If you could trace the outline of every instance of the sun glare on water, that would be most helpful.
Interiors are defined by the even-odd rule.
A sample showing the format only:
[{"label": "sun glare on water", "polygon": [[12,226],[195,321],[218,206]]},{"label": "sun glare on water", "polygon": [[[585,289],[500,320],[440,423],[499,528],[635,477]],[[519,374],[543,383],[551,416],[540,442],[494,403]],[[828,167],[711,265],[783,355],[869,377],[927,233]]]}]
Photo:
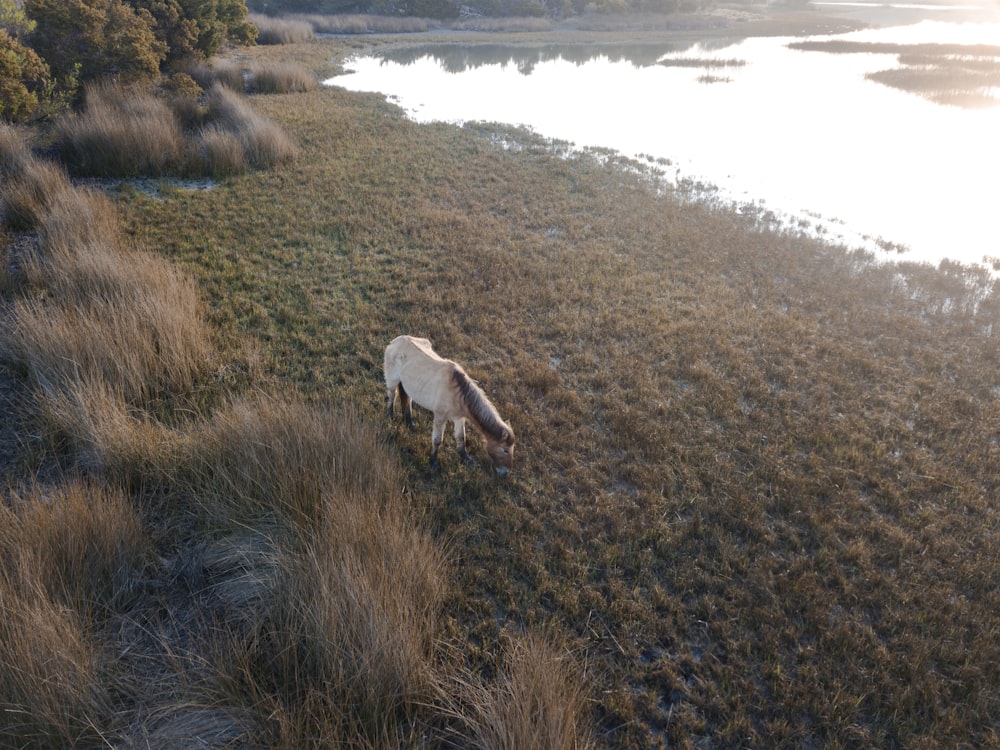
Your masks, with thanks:
[{"label": "sun glare on water", "polygon": [[[1000,41],[1000,23],[924,21],[910,25],[809,38],[817,46],[796,50],[793,38],[749,38],[724,46],[695,46],[683,52],[664,52],[658,62],[637,64],[626,59],[612,59],[598,49],[586,63],[512,50],[507,63],[471,64],[457,72],[446,72],[441,59],[430,53],[405,66],[387,59],[360,58],[348,64],[355,74],[331,79],[332,85],[387,94],[418,120],[502,122],[528,126],[540,134],[585,147],[611,148],[630,156],[648,156],[668,164],[678,177],[718,186],[723,196],[739,204],[753,204],[774,212],[796,226],[811,225],[829,239],[857,247],[908,249],[903,258],[936,262],[945,257],[975,264],[1000,255],[995,222],[995,184],[1000,171],[996,134],[1000,132],[1000,87],[992,84],[971,90],[926,91],[926,67],[948,68],[948,62],[925,63],[927,51],[904,48],[933,44],[989,45]],[[823,48],[824,43],[855,44],[849,51]],[[991,62],[1000,67],[1000,53]]]}]

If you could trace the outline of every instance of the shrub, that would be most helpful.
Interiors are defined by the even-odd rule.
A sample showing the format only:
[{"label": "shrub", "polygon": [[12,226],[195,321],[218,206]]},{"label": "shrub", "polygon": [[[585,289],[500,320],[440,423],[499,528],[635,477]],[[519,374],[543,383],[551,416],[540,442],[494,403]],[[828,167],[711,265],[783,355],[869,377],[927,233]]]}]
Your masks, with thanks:
[{"label": "shrub", "polygon": [[0,28],[0,120],[16,122],[29,120],[38,111],[40,104],[39,95],[44,93],[50,82],[49,69],[42,59],[32,50],[10,36],[5,29]]},{"label": "shrub", "polygon": [[285,93],[299,93],[314,90],[319,86],[313,73],[303,66],[292,63],[271,63],[269,64],[256,64],[250,70],[250,88],[255,92],[264,94]]},{"label": "shrub", "polygon": [[224,44],[252,45],[256,37],[256,28],[248,21],[245,0],[195,0],[129,0],[130,4],[150,13],[157,37],[166,47],[166,63],[169,68],[181,61],[189,59],[208,59],[215,55]]},{"label": "shrub", "polygon": [[184,151],[183,135],[178,118],[166,103],[147,90],[122,86],[115,83],[91,83],[86,88],[86,108],[83,114],[64,117],[57,126],[57,146],[66,163],[78,174],[97,176],[137,176],[160,175],[170,172],[181,162]]},{"label": "shrub", "polygon": [[154,35],[155,20],[148,11],[119,0],[25,0],[24,9],[28,17],[38,25],[26,40],[49,65],[54,76],[62,78],[78,76],[83,82],[112,74],[122,81],[131,82],[149,80],[158,76],[160,64],[167,54],[167,46]]}]

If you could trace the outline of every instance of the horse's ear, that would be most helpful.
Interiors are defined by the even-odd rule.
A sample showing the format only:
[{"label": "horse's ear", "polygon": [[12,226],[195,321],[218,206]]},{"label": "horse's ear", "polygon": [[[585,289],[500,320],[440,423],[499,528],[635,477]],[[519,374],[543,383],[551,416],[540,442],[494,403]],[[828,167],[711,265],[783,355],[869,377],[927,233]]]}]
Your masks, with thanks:
[{"label": "horse's ear", "polygon": [[501,441],[504,442],[508,442],[510,439],[510,434],[509,430],[505,429],[502,432],[501,437]]}]

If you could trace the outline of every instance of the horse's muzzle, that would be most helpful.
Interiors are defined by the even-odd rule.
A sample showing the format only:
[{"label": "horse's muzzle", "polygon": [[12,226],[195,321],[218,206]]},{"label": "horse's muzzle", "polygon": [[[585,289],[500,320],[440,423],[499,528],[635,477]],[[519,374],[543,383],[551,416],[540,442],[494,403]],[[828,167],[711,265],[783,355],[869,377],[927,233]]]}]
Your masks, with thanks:
[{"label": "horse's muzzle", "polygon": [[509,471],[506,467],[498,466],[496,469],[497,475],[500,477],[506,477]]}]

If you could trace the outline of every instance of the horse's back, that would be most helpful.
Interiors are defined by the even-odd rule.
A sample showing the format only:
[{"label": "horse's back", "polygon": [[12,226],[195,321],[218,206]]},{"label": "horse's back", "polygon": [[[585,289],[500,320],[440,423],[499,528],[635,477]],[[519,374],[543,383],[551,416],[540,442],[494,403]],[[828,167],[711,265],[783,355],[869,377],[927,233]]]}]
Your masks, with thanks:
[{"label": "horse's back", "polygon": [[387,365],[392,361],[399,361],[414,357],[422,356],[434,360],[442,359],[433,349],[431,342],[425,338],[420,338],[408,335],[401,335],[394,338],[386,348],[385,357]]},{"label": "horse's back", "polygon": [[429,340],[406,335],[397,336],[387,347],[385,354],[385,374],[387,385],[391,388],[396,383],[400,383],[411,398],[419,405],[433,411],[444,408],[450,401],[450,380],[453,363],[440,357],[433,349]]}]

